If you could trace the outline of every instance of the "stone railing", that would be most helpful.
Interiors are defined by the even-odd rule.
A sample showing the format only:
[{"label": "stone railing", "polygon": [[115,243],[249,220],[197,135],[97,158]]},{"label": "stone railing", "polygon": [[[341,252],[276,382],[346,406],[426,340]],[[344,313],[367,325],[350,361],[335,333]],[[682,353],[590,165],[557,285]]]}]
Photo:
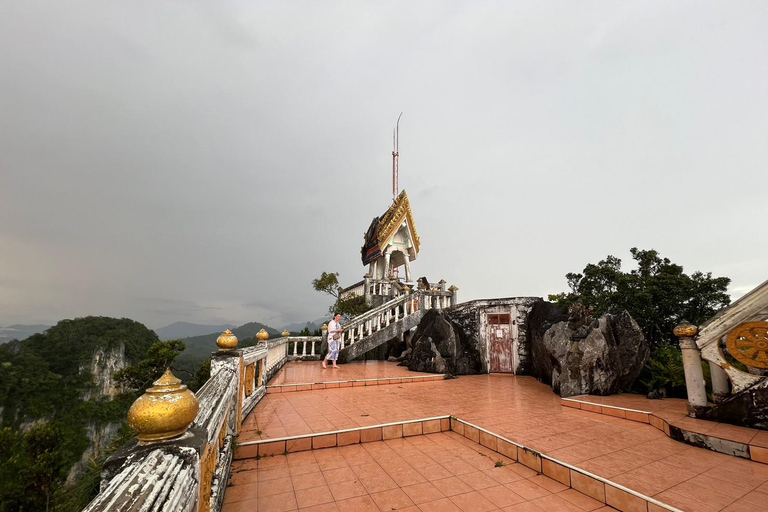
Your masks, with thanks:
[{"label": "stone railing", "polygon": [[320,336],[302,336],[300,337],[292,337],[288,340],[293,344],[292,350],[289,349],[288,358],[289,360],[300,359],[312,359],[319,358],[323,338]]},{"label": "stone railing", "polygon": [[[107,461],[102,470],[101,491],[83,512],[129,512],[164,510],[176,512],[217,512],[221,510],[234,450],[234,441],[240,431],[243,418],[251,411],[266,393],[267,371],[271,354],[273,367],[278,368],[285,363],[286,340],[278,340],[242,350],[235,349],[238,340],[230,333],[222,344],[225,334],[216,342],[221,347],[229,343],[228,348],[214,353],[211,359],[211,377],[194,396],[169,372],[136,402],[129,413],[129,425],[139,432],[138,439],[129,442]],[[190,402],[197,410],[193,420],[183,420],[184,411],[189,410]],[[132,413],[141,401],[140,417]],[[179,417],[186,427],[178,429]],[[180,410],[178,404],[185,404],[186,410]]]},{"label": "stone railing", "polygon": [[266,361],[266,380],[268,381],[284,366],[287,361],[287,355],[288,345],[290,338],[288,337],[282,337],[267,341],[268,353]]},{"label": "stone railing", "polygon": [[418,291],[399,296],[367,312],[352,319],[347,323],[343,325],[344,331],[341,338],[341,345],[342,349],[387,327],[394,323],[398,322],[420,310],[425,311],[431,309],[445,309],[455,304],[455,292],[447,292],[436,289],[428,291]]}]

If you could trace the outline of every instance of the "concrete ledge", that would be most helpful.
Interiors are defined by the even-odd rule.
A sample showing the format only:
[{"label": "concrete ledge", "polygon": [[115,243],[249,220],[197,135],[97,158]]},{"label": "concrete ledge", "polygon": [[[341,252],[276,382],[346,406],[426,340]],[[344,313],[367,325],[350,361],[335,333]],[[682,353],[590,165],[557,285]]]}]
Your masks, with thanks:
[{"label": "concrete ledge", "polygon": [[343,387],[357,387],[377,385],[384,385],[427,382],[444,380],[445,374],[430,375],[401,377],[386,377],[371,379],[344,380],[321,382],[295,383],[267,386],[266,390],[267,394],[284,393],[299,391],[333,389]]},{"label": "concrete ledge", "polygon": [[570,398],[561,398],[561,405],[567,407],[625,419],[648,424],[661,431],[669,438],[693,446],[708,449],[720,453],[750,460],[764,464],[768,464],[768,449],[757,446],[703,433],[696,432],[671,424],[665,419],[657,416],[652,412],[599,404],[587,401]]},{"label": "concrete ledge", "polygon": [[453,431],[486,447],[490,444],[501,448],[494,451],[522,464],[598,501],[623,512],[646,511],[661,511],[682,512],[681,510],[604,478],[598,476],[498,435],[483,428],[452,416],[450,422]]}]

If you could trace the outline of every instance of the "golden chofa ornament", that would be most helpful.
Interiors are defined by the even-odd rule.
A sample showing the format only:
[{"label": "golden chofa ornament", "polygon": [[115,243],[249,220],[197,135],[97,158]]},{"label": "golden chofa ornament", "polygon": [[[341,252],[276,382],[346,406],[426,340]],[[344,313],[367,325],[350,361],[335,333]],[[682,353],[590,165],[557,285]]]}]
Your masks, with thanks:
[{"label": "golden chofa ornament", "polygon": [[231,329],[227,329],[217,338],[216,343],[219,348],[223,350],[232,350],[238,346],[238,338],[229,330]]},{"label": "golden chofa ornament", "polygon": [[288,337],[290,336],[290,332],[288,330],[284,330],[281,335],[283,336],[281,337]]},{"label": "golden chofa ornament", "polygon": [[266,342],[269,338],[269,333],[265,331],[266,330],[262,328],[257,334],[256,337],[259,341],[260,342]]},{"label": "golden chofa ornament", "polygon": [[144,444],[177,438],[184,434],[195,419],[199,409],[199,403],[194,394],[177,378],[168,369],[162,377],[153,383],[153,386],[134,402],[128,413],[128,425],[137,432],[140,444]]},{"label": "golden chofa ornament", "polygon": [[695,337],[698,333],[698,327],[685,320],[684,320],[674,328],[674,335],[679,338],[688,337]]}]

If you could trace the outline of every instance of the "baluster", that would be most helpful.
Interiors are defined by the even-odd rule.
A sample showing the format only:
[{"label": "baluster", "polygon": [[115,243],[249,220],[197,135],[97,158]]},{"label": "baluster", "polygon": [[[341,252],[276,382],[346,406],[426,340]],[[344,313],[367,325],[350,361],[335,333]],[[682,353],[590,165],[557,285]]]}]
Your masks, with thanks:
[{"label": "baluster", "polygon": [[347,333],[343,332],[341,334],[341,343],[340,345],[341,349],[345,348],[345,342],[346,334]]},{"label": "baluster", "polygon": [[349,345],[350,343],[350,345],[354,344],[355,336],[355,331],[354,327],[353,327],[349,329],[350,339]]},{"label": "baluster", "polygon": [[305,339],[303,342],[302,356],[306,356],[307,341]]},{"label": "baluster", "polygon": [[[297,348],[298,342],[296,341],[294,341],[293,350],[293,355],[294,357],[297,356]],[[273,351],[270,351],[270,355],[272,355],[271,352]]]},{"label": "baluster", "polygon": [[311,343],[311,356],[315,356],[315,340],[312,340]]}]

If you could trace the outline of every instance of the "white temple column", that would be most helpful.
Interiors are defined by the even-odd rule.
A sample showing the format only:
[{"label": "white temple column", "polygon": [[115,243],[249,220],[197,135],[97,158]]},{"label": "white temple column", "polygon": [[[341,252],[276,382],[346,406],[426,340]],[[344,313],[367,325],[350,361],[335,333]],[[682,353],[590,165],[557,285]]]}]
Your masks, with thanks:
[{"label": "white temple column", "polygon": [[383,275],[383,279],[387,279],[388,275],[389,277],[390,270],[389,270],[391,254],[387,252],[387,253],[384,254],[384,264]]},{"label": "white temple column", "polygon": [[715,402],[718,403],[725,399],[729,394],[729,383],[727,373],[719,366],[713,362],[709,361],[710,372],[711,376],[713,391],[713,397]]},{"label": "white temple column", "polygon": [[706,390],[702,367],[702,361],[700,351],[694,339],[698,331],[697,327],[685,321],[675,327],[674,332],[675,336],[678,337],[682,353],[688,399],[688,408],[689,416],[693,417],[697,417],[701,411],[707,408],[707,401]]},{"label": "white temple column", "polygon": [[407,252],[403,252],[405,264],[405,268],[406,276],[405,281],[409,283],[412,282],[411,275],[409,254]]}]

